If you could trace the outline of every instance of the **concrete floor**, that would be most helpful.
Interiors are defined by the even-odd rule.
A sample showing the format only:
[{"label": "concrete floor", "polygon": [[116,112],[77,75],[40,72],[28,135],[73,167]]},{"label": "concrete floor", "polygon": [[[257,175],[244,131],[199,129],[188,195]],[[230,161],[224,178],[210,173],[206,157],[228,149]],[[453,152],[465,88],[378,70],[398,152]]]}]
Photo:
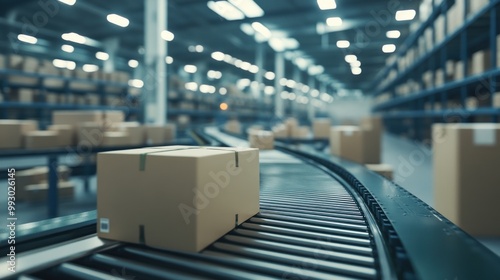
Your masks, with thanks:
[{"label": "concrete floor", "polygon": [[[428,204],[434,206],[433,192],[432,152],[429,148],[410,141],[386,134],[383,136],[382,157],[383,163],[391,164],[394,168],[394,180],[401,186],[405,188]],[[96,178],[94,176],[90,178],[91,186],[89,190],[85,191],[83,185],[83,178],[71,178],[75,185],[75,197],[71,200],[64,200],[60,202],[60,215],[68,215],[96,209]],[[18,224],[36,221],[48,218],[46,203],[35,203],[21,202],[16,205]],[[0,162],[0,170],[5,170],[10,167],[32,166],[36,164],[44,165],[46,161],[43,157],[41,158],[26,158]],[[498,255],[500,256],[500,238],[478,238],[481,242]],[[5,207],[0,207],[0,219],[5,220],[7,213]],[[7,199],[5,195],[0,195],[0,205],[6,205]],[[0,184],[0,189],[6,190],[7,183],[5,179]],[[71,161],[66,158],[61,158],[60,163],[68,163]]]}]

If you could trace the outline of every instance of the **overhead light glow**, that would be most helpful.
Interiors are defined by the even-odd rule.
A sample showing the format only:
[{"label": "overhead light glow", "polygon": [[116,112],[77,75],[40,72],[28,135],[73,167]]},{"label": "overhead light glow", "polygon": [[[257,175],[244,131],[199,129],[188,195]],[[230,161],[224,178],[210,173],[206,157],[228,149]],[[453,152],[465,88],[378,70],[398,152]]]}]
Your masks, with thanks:
[{"label": "overhead light glow", "polygon": [[311,97],[316,98],[318,97],[320,93],[319,92],[317,89],[313,89],[310,93]]},{"label": "overhead light glow", "polygon": [[357,67],[353,67],[352,69],[351,67],[352,74],[355,75],[360,75],[362,72],[361,68]]},{"label": "overhead light glow", "polygon": [[361,62],[359,61],[353,61],[355,62],[351,62],[350,65],[352,67],[361,67]]},{"label": "overhead light glow", "polygon": [[390,30],[392,31],[387,31],[386,35],[387,37],[388,38],[393,39],[397,39],[401,36],[401,32],[397,30]]},{"label": "overhead light glow", "polygon": [[317,3],[320,9],[323,10],[328,10],[335,9],[337,6],[335,0],[317,0]]},{"label": "overhead light glow", "polygon": [[244,23],[240,25],[240,29],[247,35],[249,36],[253,36],[255,34],[255,30],[254,29],[251,25],[252,24]]},{"label": "overhead light glow", "polygon": [[199,53],[202,53],[204,51],[204,47],[201,45],[196,45],[195,47],[195,51]]},{"label": "overhead light glow", "polygon": [[275,73],[270,71],[269,71],[265,73],[264,77],[269,80],[274,80],[275,78]]},{"label": "overhead light glow", "polygon": [[171,32],[167,30],[163,30],[161,33],[161,38],[166,41],[173,41],[175,37],[175,35]]},{"label": "overhead light glow", "polygon": [[285,78],[281,78],[279,82],[281,86],[286,86],[288,80]]},{"label": "overhead light glow", "polygon": [[261,35],[262,35],[265,40],[268,40],[272,35],[271,31],[265,26],[259,22],[253,22],[251,25],[254,30]]},{"label": "overhead light glow", "polygon": [[302,92],[305,93],[309,92],[310,88],[309,86],[305,85],[303,85],[301,89]]},{"label": "overhead light glow", "polygon": [[234,60],[232,56],[228,54],[225,54],[224,57],[224,61],[227,63],[233,63]]},{"label": "overhead light glow", "polygon": [[128,63],[129,67],[133,68],[137,68],[139,64],[140,63],[136,60],[132,59],[128,61]]},{"label": "overhead light glow", "polygon": [[126,18],[122,16],[115,14],[110,14],[106,16],[108,21],[109,22],[118,26],[123,27],[127,27],[129,24],[129,20]]},{"label": "overhead light glow", "polygon": [[290,79],[290,81],[289,79],[286,83],[286,86],[290,88],[294,88],[296,84],[296,83],[295,81]]},{"label": "overhead light glow", "polygon": [[196,73],[197,69],[198,68],[194,65],[185,65],[184,67],[184,71],[188,73],[192,73],[190,74]]},{"label": "overhead light glow", "polygon": [[70,45],[64,44],[66,45],[62,45],[61,47],[61,51],[62,50],[65,52],[69,53],[73,53],[74,51],[74,47]]},{"label": "overhead light glow", "polygon": [[82,68],[84,72],[91,73],[91,72],[95,72],[99,70],[99,67],[97,65],[89,64],[84,64]]},{"label": "overhead light glow", "polygon": [[223,61],[225,56],[224,53],[218,51],[211,53],[211,57],[215,60],[219,61]]},{"label": "overhead light glow", "polygon": [[85,37],[74,32],[69,32],[71,33],[65,33],[61,35],[61,38],[64,40],[73,42],[81,44],[85,44],[87,40],[86,37]]},{"label": "overhead light glow", "polygon": [[296,99],[296,94],[294,93],[289,93],[288,95],[288,99],[292,101]]},{"label": "overhead light glow", "polygon": [[58,1],[67,5],[72,6],[76,3],[76,0],[58,0]]},{"label": "overhead light glow", "polygon": [[58,68],[63,68],[71,70],[74,70],[76,67],[76,63],[73,61],[68,61],[60,59],[54,59],[53,61],[53,65]]},{"label": "overhead light glow", "polygon": [[345,57],[345,61],[348,63],[352,63],[356,61],[357,61],[357,56],[355,55],[346,55]]},{"label": "overhead light glow", "polygon": [[240,20],[245,18],[245,17],[244,13],[240,11],[240,10],[230,3],[226,1],[209,1],[207,4],[208,8],[209,8],[220,16],[227,20],[231,21],[232,20]]},{"label": "overhead light glow", "polygon": [[383,45],[382,50],[385,53],[391,53],[395,52],[396,48],[397,47],[393,44],[385,44],[387,45]]},{"label": "overhead light glow", "polygon": [[326,23],[328,26],[333,27],[337,27],[342,26],[343,21],[342,20],[340,17],[329,17],[331,18],[327,18]]},{"label": "overhead light glow", "polygon": [[274,87],[272,86],[266,86],[264,89],[264,93],[267,95],[273,95],[274,93]]},{"label": "overhead light glow", "polygon": [[248,71],[250,69],[251,65],[249,62],[244,62],[244,60],[241,64],[240,68],[246,71]]},{"label": "overhead light glow", "polygon": [[298,69],[305,70],[309,66],[310,62],[310,61],[301,57],[298,57],[294,59],[294,63],[300,68]]},{"label": "overhead light glow", "polygon": [[242,90],[247,87],[250,86],[251,82],[249,79],[241,79],[237,81],[236,85],[238,89]]},{"label": "overhead light glow", "polygon": [[269,40],[269,44],[273,50],[277,52],[281,52],[285,50],[285,48],[283,40],[279,38],[272,38]]},{"label": "overhead light glow", "polygon": [[105,61],[109,59],[109,54],[108,54],[104,52],[97,52],[95,55],[95,56],[97,59]]},{"label": "overhead light glow", "polygon": [[174,60],[173,58],[174,57],[168,56],[165,58],[165,62],[168,64],[172,64]]},{"label": "overhead light glow", "polygon": [[194,92],[198,90],[198,84],[195,82],[189,82],[185,84],[185,89],[189,90]]},{"label": "overhead light glow", "polygon": [[142,80],[138,79],[132,79],[130,80],[129,80],[128,84],[130,87],[141,88],[144,86],[144,82]]},{"label": "overhead light glow", "polygon": [[336,44],[338,48],[349,48],[350,44],[350,42],[346,40],[338,40]]},{"label": "overhead light glow", "polygon": [[32,44],[36,44],[38,40],[37,39],[37,38],[32,36],[23,34],[19,34],[17,38],[19,39],[17,40],[27,43]]},{"label": "overhead light glow", "polygon": [[314,76],[322,74],[324,71],[324,67],[320,65],[316,65],[316,66],[313,65],[308,68],[308,74],[312,76]]},{"label": "overhead light glow", "polygon": [[255,65],[251,65],[248,71],[251,73],[255,74],[259,72],[259,67]]},{"label": "overhead light glow", "polygon": [[286,91],[282,91],[280,95],[281,98],[284,99],[288,99],[289,93]]},{"label": "overhead light glow", "polygon": [[221,87],[219,90],[219,94],[222,95],[226,95],[227,93],[227,89],[225,87]]},{"label": "overhead light glow", "polygon": [[219,71],[209,70],[207,73],[207,77],[210,79],[220,79],[222,77],[222,73]]},{"label": "overhead light glow", "polygon": [[249,18],[261,17],[265,14],[262,8],[252,0],[228,0],[229,2],[235,6],[244,13],[245,16]]},{"label": "overhead light glow", "polygon": [[412,20],[414,19],[416,15],[416,11],[412,9],[408,9],[410,10],[401,10],[396,12],[395,19],[398,21],[407,21]]},{"label": "overhead light glow", "polygon": [[223,103],[220,104],[220,108],[222,111],[226,111],[228,108],[228,104],[223,102]]}]

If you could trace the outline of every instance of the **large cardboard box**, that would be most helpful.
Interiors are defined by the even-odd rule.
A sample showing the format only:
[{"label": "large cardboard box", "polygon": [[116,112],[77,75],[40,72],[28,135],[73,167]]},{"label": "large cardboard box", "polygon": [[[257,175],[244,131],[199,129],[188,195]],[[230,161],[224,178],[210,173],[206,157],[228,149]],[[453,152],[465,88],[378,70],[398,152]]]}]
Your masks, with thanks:
[{"label": "large cardboard box", "polygon": [[121,123],[118,123],[114,125],[118,128],[118,130],[127,132],[128,136],[128,144],[131,145],[135,145],[139,146],[144,144],[146,141],[146,136],[145,127],[141,126],[140,123],[134,122],[125,122]]},{"label": "large cardboard box", "polygon": [[125,121],[125,115],[123,111],[120,111],[116,110],[114,111],[104,111],[104,117],[103,115],[104,120],[107,124],[112,126],[117,123],[121,123]]},{"label": "large cardboard box", "polygon": [[367,164],[380,164],[380,138],[378,138],[376,130],[366,130],[361,127],[355,126],[336,126],[331,128],[330,141],[330,150],[332,154],[355,162]]},{"label": "large cardboard box", "polygon": [[491,55],[490,50],[482,50],[475,52],[472,57],[471,65],[470,70],[470,75],[473,75],[480,74],[490,69],[491,69]]},{"label": "large cardboard box", "polygon": [[306,126],[292,126],[291,129],[291,138],[296,139],[305,139],[309,138],[311,131],[310,133],[310,128]]},{"label": "large cardboard box", "polygon": [[251,148],[257,148],[261,150],[275,149],[274,148],[274,135],[272,131],[257,130],[253,130],[249,132],[248,136],[248,140]]},{"label": "large cardboard box", "polygon": [[491,235],[500,236],[500,223],[496,222],[500,220],[500,207],[498,203],[498,197],[500,197],[500,189],[497,184],[500,180],[500,173],[498,168],[500,164],[500,124],[482,123],[475,124],[434,124],[433,129],[433,136],[435,208],[446,217],[472,235]]},{"label": "large cardboard box", "polygon": [[281,124],[274,126],[272,129],[274,136],[275,139],[282,139],[287,138],[289,137],[287,128],[284,124]]},{"label": "large cardboard box", "polygon": [[240,122],[236,120],[231,120],[227,122],[226,123],[224,127],[225,131],[235,134],[241,134],[242,132],[242,128]]},{"label": "large cardboard box", "polygon": [[97,232],[99,237],[167,249],[197,252],[205,248],[228,232],[259,212],[259,157],[257,149],[241,148],[210,148],[183,146],[159,147],[107,152],[98,154]]},{"label": "large cardboard box", "polygon": [[315,119],[313,122],[313,134],[315,139],[328,139],[330,135],[330,131],[331,123],[330,119],[326,118],[322,118],[324,119]]},{"label": "large cardboard box", "polygon": [[387,164],[366,164],[365,166],[370,170],[384,177],[389,180],[392,180],[393,178],[393,168],[391,165]]},{"label": "large cardboard box", "polygon": [[23,142],[24,134],[38,129],[38,123],[35,121],[11,120],[0,120],[0,149],[15,149],[23,147]]},{"label": "large cardboard box", "polygon": [[[48,190],[49,188],[48,183],[41,183],[43,184],[28,185],[25,189],[25,193],[21,200],[25,200],[31,202],[42,202],[47,201],[48,197]],[[71,199],[74,195],[74,184],[69,181],[58,181],[58,195],[59,199]]]},{"label": "large cardboard box", "polygon": [[106,147],[119,146],[125,146],[130,145],[129,134],[125,131],[108,131],[104,132],[103,137],[102,146]]},{"label": "large cardboard box", "polygon": [[49,125],[48,130],[52,131],[56,131],[58,134],[58,146],[62,147],[71,146],[75,145],[76,138],[75,129],[72,125]]},{"label": "large cardboard box", "polygon": [[25,148],[30,149],[41,149],[56,148],[60,147],[58,140],[58,131],[29,131],[24,134],[24,138]]}]

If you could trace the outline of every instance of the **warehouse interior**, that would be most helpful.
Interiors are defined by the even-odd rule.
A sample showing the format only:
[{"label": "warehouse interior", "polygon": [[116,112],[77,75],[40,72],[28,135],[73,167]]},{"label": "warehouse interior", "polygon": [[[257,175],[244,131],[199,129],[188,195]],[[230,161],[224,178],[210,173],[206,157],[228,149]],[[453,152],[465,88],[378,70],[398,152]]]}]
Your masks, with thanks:
[{"label": "warehouse interior", "polygon": [[500,172],[500,85],[500,0],[158,0],[16,0],[0,4],[0,140],[0,220],[8,225],[0,232],[0,279],[487,279],[500,279]]}]

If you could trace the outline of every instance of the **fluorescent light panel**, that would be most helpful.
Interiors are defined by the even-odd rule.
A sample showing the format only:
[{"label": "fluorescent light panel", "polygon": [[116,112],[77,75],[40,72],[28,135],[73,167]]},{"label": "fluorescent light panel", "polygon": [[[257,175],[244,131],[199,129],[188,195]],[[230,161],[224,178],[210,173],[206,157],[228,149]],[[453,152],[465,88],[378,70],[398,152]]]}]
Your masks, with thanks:
[{"label": "fluorescent light panel", "polygon": [[328,10],[335,9],[337,6],[335,0],[317,0],[317,3],[320,9],[323,10]]},{"label": "fluorescent light panel", "polygon": [[174,60],[173,58],[174,57],[168,56],[165,58],[165,62],[168,64],[172,64]]},{"label": "fluorescent light panel", "polygon": [[416,11],[412,9],[408,9],[410,10],[401,10],[396,12],[395,19],[398,21],[407,21],[412,20],[414,19],[416,15]]},{"label": "fluorescent light panel", "polygon": [[67,5],[72,6],[76,3],[76,0],[58,0],[58,1]]},{"label": "fluorescent light panel", "polygon": [[350,42],[346,40],[338,40],[336,44],[338,48],[348,48],[350,46]]},{"label": "fluorescent light panel", "polygon": [[99,70],[99,67],[97,65],[91,64],[84,64],[82,68],[84,72],[91,73],[91,72],[95,72]]},{"label": "fluorescent light panel", "polygon": [[383,45],[382,50],[385,53],[391,53],[395,52],[396,48],[397,47],[393,44],[385,44],[387,45]]},{"label": "fluorescent light panel", "polygon": [[132,59],[128,61],[128,63],[129,67],[133,68],[137,68],[139,64],[140,63],[136,60]]},{"label": "fluorescent light panel", "polygon": [[194,65],[185,65],[184,67],[184,71],[188,73],[192,73],[190,74],[196,73],[197,69],[198,68]]},{"label": "fluorescent light panel", "polygon": [[392,39],[396,39],[400,37],[401,36],[401,32],[397,30],[390,30],[392,31],[387,31],[386,35],[388,39],[389,38]]},{"label": "fluorescent light panel", "polygon": [[122,16],[115,14],[110,14],[106,16],[108,21],[109,22],[118,26],[123,27],[127,27],[129,24],[129,20],[126,18]]},{"label": "fluorescent light panel", "polygon": [[173,33],[167,30],[163,30],[161,33],[161,38],[166,41],[172,41],[174,38],[175,37]]},{"label": "fluorescent light panel", "polygon": [[64,40],[73,42],[81,44],[85,44],[87,40],[86,37],[85,37],[74,32],[69,32],[71,33],[66,33],[62,34],[61,38]]},{"label": "fluorescent light panel", "polygon": [[261,17],[265,14],[262,8],[252,0],[227,0],[236,7],[242,12],[243,12],[245,16],[249,18]]},{"label": "fluorescent light panel", "polygon": [[97,52],[96,55],[95,55],[97,59],[105,61],[109,59],[109,54],[108,54],[104,52]]},{"label": "fluorescent light panel", "polygon": [[210,1],[206,4],[209,8],[220,16],[227,20],[231,21],[232,20],[240,20],[245,18],[245,16],[243,12],[242,12],[233,5],[230,3],[226,1]]},{"label": "fluorescent light panel", "polygon": [[266,40],[270,38],[271,38],[272,34],[270,30],[265,26],[262,23],[258,22],[253,22],[251,25],[254,30],[263,36]]},{"label": "fluorescent light panel", "polygon": [[343,21],[342,20],[340,17],[329,17],[331,18],[327,18],[326,23],[328,26],[333,27],[337,27],[342,26]]},{"label": "fluorescent light panel", "polygon": [[32,36],[23,34],[19,34],[17,38],[19,39],[17,40],[27,43],[32,44],[36,44],[38,40],[37,38]]},{"label": "fluorescent light panel", "polygon": [[74,47],[70,45],[64,44],[66,45],[62,45],[61,47],[61,51],[62,50],[65,52],[69,53],[73,53],[74,51]]}]

